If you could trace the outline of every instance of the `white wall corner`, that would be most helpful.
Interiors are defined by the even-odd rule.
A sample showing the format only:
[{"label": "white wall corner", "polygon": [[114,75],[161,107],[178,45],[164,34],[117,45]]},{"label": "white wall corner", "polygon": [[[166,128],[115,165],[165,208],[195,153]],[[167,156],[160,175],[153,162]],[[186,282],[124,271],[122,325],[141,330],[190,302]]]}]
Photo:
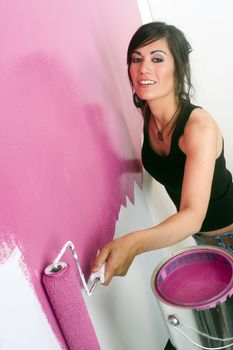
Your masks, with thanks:
[{"label": "white wall corner", "polygon": [[149,2],[146,0],[137,0],[138,5],[141,17],[143,24],[146,23],[151,22],[153,19],[151,10]]}]

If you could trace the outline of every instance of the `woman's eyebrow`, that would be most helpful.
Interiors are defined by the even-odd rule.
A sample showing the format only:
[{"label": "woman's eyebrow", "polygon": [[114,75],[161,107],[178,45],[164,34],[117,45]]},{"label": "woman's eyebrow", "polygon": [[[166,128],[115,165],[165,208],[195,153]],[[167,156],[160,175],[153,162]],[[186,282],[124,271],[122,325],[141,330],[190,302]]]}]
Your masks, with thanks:
[{"label": "woman's eyebrow", "polygon": [[162,53],[166,55],[168,54],[164,51],[162,50],[153,50],[155,51],[151,51],[150,54],[158,53]]},{"label": "woman's eyebrow", "polygon": [[[166,55],[168,54],[164,51],[162,50],[154,50],[150,52],[151,55],[155,53],[162,53]],[[133,54],[137,54],[141,56],[142,56],[142,53],[139,51],[136,50],[131,53]]]},{"label": "woman's eyebrow", "polygon": [[141,56],[143,55],[138,51],[137,52],[136,50],[131,53],[133,54],[137,54]]}]

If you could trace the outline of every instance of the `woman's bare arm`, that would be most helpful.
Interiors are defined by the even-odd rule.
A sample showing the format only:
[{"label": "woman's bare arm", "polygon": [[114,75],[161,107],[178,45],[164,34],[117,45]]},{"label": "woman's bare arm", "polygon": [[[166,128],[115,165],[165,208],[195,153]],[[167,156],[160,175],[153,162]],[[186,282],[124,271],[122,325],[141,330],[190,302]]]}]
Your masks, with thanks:
[{"label": "woman's bare arm", "polygon": [[179,212],[169,217],[159,224],[151,228],[132,232],[110,242],[105,245],[96,259],[93,271],[97,271],[106,260],[105,285],[109,284],[113,276],[122,276],[126,274],[135,256],[144,252],[166,247],[176,243],[199,231],[206,214],[208,207],[215,164],[216,159],[221,151],[221,135],[215,123],[209,115],[204,111],[199,109],[193,111],[186,126],[184,134],[181,138],[179,144],[180,148],[186,155],[186,161],[182,188],[180,209]]}]

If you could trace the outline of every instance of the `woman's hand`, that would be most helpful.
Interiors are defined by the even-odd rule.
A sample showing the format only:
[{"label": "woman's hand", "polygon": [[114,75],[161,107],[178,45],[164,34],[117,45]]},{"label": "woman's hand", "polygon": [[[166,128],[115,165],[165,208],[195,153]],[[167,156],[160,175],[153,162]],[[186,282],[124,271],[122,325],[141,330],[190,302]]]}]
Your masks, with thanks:
[{"label": "woman's hand", "polygon": [[112,241],[106,244],[101,250],[96,259],[93,267],[92,272],[98,271],[104,263],[106,263],[105,270],[105,280],[104,285],[108,285],[112,279],[113,276],[125,276],[130,266],[138,252],[137,248],[137,244],[136,233],[131,233],[126,235]]}]

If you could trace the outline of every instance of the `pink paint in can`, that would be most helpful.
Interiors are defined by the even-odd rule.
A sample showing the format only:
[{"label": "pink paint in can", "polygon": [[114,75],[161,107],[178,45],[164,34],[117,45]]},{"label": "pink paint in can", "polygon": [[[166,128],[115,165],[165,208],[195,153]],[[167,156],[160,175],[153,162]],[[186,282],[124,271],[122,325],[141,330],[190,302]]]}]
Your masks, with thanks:
[{"label": "pink paint in can", "polygon": [[176,349],[181,350],[187,350],[195,348],[208,349],[230,349],[233,345],[233,321],[232,317],[233,305],[233,256],[227,251],[222,248],[203,245],[201,246],[189,247],[171,255],[159,264],[152,275],[152,289],[156,297],[166,323],[171,340]]},{"label": "pink paint in can", "polygon": [[226,296],[231,296],[233,293],[233,260],[223,251],[197,249],[187,251],[173,257],[163,265],[157,275],[155,288],[162,299],[167,302],[177,305],[198,308],[196,309],[203,308],[213,307],[216,302],[221,302],[226,300]]}]

